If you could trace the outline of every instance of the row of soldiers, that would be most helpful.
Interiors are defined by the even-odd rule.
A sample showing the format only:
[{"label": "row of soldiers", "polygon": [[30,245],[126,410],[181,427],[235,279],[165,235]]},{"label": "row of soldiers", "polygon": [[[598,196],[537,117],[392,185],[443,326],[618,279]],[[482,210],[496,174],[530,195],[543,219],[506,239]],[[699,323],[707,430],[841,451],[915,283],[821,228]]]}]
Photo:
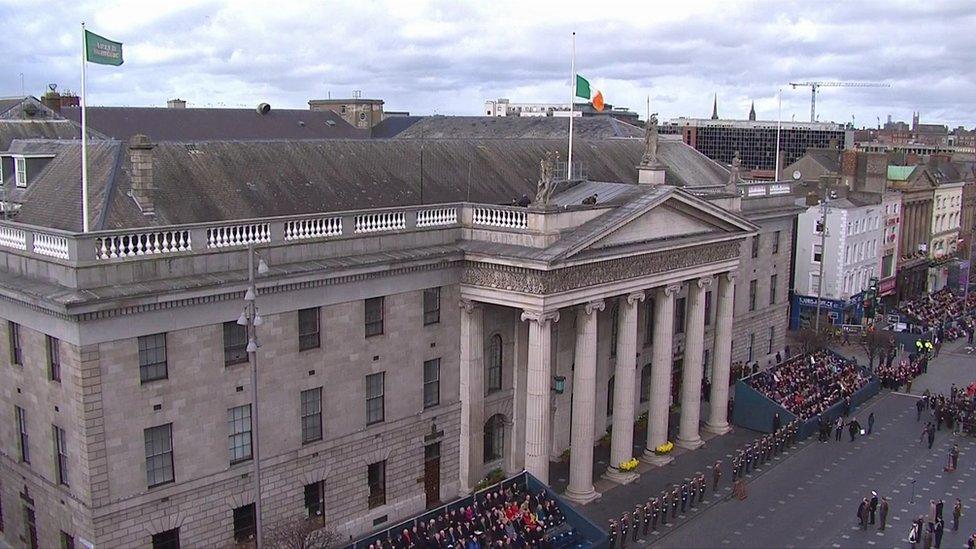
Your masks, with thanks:
[{"label": "row of soldiers", "polygon": [[788,447],[795,445],[798,439],[800,425],[800,421],[796,420],[774,432],[765,435],[756,441],[739,450],[732,459],[732,478],[737,479],[747,474],[758,465],[768,462],[776,455],[780,454]]},{"label": "row of soldiers", "polygon": [[664,491],[660,496],[649,499],[644,505],[636,505],[633,513],[625,513],[620,520],[610,520],[609,525],[610,548],[615,547],[616,540],[620,538],[620,547],[625,547],[628,539],[628,533],[635,543],[641,534],[648,535],[652,530],[657,531],[659,521],[662,526],[668,524],[669,516],[673,520],[677,518],[679,513],[684,514],[688,508],[696,508],[704,499],[706,488],[706,476],[699,471],[691,479]]}]

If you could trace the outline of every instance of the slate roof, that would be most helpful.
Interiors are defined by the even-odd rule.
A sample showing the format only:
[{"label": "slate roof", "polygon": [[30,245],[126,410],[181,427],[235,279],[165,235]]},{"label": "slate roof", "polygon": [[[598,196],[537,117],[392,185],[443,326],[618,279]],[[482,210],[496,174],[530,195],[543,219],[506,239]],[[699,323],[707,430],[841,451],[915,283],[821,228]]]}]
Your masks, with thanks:
[{"label": "slate roof", "polygon": [[840,153],[835,149],[828,149],[810,148],[805,151],[810,157],[827,171],[835,174],[840,173],[841,168],[840,163]]},{"label": "slate roof", "polygon": [[[134,134],[146,134],[154,141],[188,141],[232,139],[239,140],[357,138],[367,138],[367,132],[354,128],[338,115],[330,111],[314,111],[306,109],[271,109],[268,114],[262,115],[253,109],[204,108],[99,107],[87,107],[88,126],[111,138],[126,141]],[[80,123],[80,107],[67,107],[62,109],[61,114],[69,119]]]},{"label": "slate roof", "polygon": [[[452,139],[457,138],[479,138],[483,139],[498,138],[510,139],[515,138],[568,138],[568,118],[552,117],[499,117],[477,116],[430,116],[420,118],[394,136],[398,138]],[[574,119],[574,138],[590,139],[619,137],[630,138],[643,138],[643,129],[634,126],[607,116],[583,117]]]},{"label": "slate roof", "polygon": [[[220,140],[189,143],[170,141],[157,142],[152,152],[156,193],[154,218],[143,216],[129,195],[129,152],[125,143],[113,139],[92,147],[89,159],[92,227],[98,229],[189,223],[410,205],[422,203],[461,201],[508,204],[524,195],[534,196],[539,173],[539,162],[550,150],[565,154],[566,139],[521,138],[517,139],[394,139],[250,140]],[[80,231],[80,176],[78,143],[25,141],[13,144],[25,151],[56,147],[57,158],[32,179],[17,220],[26,223]],[[574,160],[582,161],[591,180],[621,192],[614,184],[635,184],[644,140],[636,138],[584,139],[574,141]],[[658,156],[666,166],[666,182],[676,186],[723,186],[729,171],[679,140],[661,137]]]},{"label": "slate roof", "polygon": [[[52,139],[56,140],[71,139],[80,139],[80,127],[71,121],[65,120],[0,120],[0,151],[6,151],[14,140],[23,139]],[[102,138],[98,133],[90,133],[90,138]]]},{"label": "slate roof", "polygon": [[25,98],[22,97],[5,97],[0,99],[0,115],[4,114],[8,111],[16,106],[21,104]]}]

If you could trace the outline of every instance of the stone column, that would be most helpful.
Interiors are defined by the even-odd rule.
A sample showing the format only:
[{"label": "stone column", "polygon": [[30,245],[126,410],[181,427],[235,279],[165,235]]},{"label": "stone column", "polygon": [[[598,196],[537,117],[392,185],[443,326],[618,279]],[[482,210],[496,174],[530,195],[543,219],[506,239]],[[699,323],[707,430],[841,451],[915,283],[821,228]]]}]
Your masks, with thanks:
[{"label": "stone column", "polygon": [[511,430],[512,438],[509,448],[506,473],[512,476],[524,470],[525,444],[525,428],[527,369],[528,341],[528,326],[519,321],[518,315],[522,313],[516,310],[515,326],[516,324],[513,358],[513,411],[512,416],[513,426]]},{"label": "stone column", "polygon": [[713,279],[709,276],[696,279],[689,284],[688,309],[686,320],[686,341],[683,365],[681,411],[678,436],[676,442],[677,446],[688,449],[696,449],[704,444],[699,433],[699,427],[701,411],[701,389],[703,373],[704,333],[704,296]]},{"label": "stone column", "polygon": [[526,415],[525,444],[525,469],[543,483],[548,484],[549,455],[548,450],[550,411],[551,363],[551,323],[559,321],[559,311],[548,313],[526,310],[521,315],[522,321],[529,321]]},{"label": "stone column", "polygon": [[569,484],[564,496],[571,501],[584,504],[596,499],[599,495],[594,489],[592,480],[593,466],[593,455],[597,351],[597,311],[605,310],[604,300],[597,300],[577,308],[576,317],[576,338],[572,392],[572,420],[570,469]]},{"label": "stone column", "polygon": [[643,459],[651,464],[662,465],[669,463],[673,459],[670,455],[660,456],[654,454],[654,448],[668,441],[668,428],[671,393],[671,372],[673,360],[673,332],[675,296],[680,290],[680,285],[675,284],[656,289],[654,313],[654,341],[653,346],[647,441]]},{"label": "stone column", "polygon": [[468,492],[481,480],[483,461],[484,427],[484,358],[483,309],[479,303],[462,299],[460,303],[461,310],[460,367],[460,378],[459,382],[461,406],[460,460],[459,471],[461,489]]},{"label": "stone column", "polygon": [[620,463],[630,460],[633,456],[633,431],[635,407],[635,392],[637,337],[637,304],[645,299],[644,292],[634,292],[621,299],[618,318],[616,364],[614,376],[614,394],[610,461],[605,477],[621,484],[629,483],[639,476],[633,472],[623,472],[618,469]]},{"label": "stone column", "polygon": [[727,414],[728,410],[729,386],[731,359],[732,327],[734,303],[734,286],[735,272],[726,272],[718,276],[718,282],[713,360],[710,399],[710,415],[705,427],[710,432],[721,435],[730,431]]}]

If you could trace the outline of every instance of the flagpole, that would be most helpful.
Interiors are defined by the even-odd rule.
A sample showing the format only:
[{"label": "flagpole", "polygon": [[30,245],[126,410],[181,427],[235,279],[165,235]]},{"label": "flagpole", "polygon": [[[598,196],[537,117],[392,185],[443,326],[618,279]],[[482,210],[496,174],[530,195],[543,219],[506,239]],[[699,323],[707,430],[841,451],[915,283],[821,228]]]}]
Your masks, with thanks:
[{"label": "flagpole", "polygon": [[82,190],[82,218],[83,232],[89,232],[88,195],[87,172],[87,132],[86,109],[86,38],[85,23],[81,22],[82,35],[81,64],[82,71],[81,92],[81,164]]},{"label": "flagpole", "polygon": [[576,92],[575,54],[575,30],[572,34],[571,89],[571,95],[569,115],[569,145],[567,165],[567,179],[572,179],[571,171],[573,151],[573,122],[574,104]]}]

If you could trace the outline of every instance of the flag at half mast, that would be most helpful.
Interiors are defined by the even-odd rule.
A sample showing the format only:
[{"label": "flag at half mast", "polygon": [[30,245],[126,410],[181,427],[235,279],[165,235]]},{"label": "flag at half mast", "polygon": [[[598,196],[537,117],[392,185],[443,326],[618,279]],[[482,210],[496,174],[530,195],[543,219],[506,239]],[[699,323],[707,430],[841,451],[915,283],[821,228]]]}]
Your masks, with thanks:
[{"label": "flag at half mast", "polygon": [[603,111],[604,107],[604,99],[601,91],[597,90],[593,94],[589,81],[581,75],[577,74],[575,76],[576,81],[575,84],[575,96],[590,101],[596,111]]},{"label": "flag at half mast", "polygon": [[122,47],[122,43],[109,40],[92,32],[85,30],[85,55],[86,61],[97,64],[118,66],[123,64]]}]

